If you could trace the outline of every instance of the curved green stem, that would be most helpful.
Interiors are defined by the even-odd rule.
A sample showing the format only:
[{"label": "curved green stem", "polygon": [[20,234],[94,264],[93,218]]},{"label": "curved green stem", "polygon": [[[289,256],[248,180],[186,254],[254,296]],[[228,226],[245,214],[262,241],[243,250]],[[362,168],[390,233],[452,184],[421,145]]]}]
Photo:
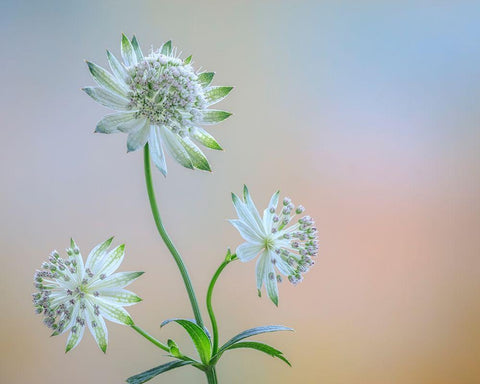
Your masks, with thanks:
[{"label": "curved green stem", "polygon": [[133,329],[149,341],[161,349],[167,352],[170,352],[170,349],[168,347],[142,329],[136,325],[131,325],[132,330]]},{"label": "curved green stem", "polygon": [[226,258],[217,270],[213,276],[208,289],[207,293],[206,302],[207,308],[211,323],[212,327],[213,337],[213,341],[212,356],[215,356],[218,350],[218,330],[216,318],[213,310],[212,303],[212,296],[213,290],[217,280],[221,273],[228,264],[233,261],[237,259],[236,255],[231,255],[228,253]]},{"label": "curved green stem", "polygon": [[144,148],[144,159],[145,177],[148,194],[153,217],[159,233],[174,259],[179,269],[185,285],[191,304],[197,325],[203,328],[203,322],[193,287],[185,265],[181,257],[167,233],[163,225],[159,212],[155,196],[153,184],[152,180],[149,147],[147,142]]},{"label": "curved green stem", "polygon": [[211,366],[206,370],[206,374],[207,378],[209,384],[217,384],[218,382],[217,376],[216,374],[216,370],[215,366]]}]

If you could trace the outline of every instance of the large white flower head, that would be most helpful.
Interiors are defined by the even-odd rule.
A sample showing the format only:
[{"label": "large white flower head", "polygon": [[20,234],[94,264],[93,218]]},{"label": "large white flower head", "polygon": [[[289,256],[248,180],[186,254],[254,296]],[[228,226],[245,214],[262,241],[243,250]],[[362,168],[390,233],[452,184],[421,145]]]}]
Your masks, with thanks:
[{"label": "large white flower head", "polygon": [[277,274],[277,270],[283,275],[288,277],[289,281],[294,284],[302,281],[302,275],[307,272],[314,263],[312,258],[316,256],[318,251],[317,230],[311,217],[305,216],[299,218],[295,224],[288,226],[294,217],[303,213],[305,209],[301,206],[295,207],[289,198],[284,198],[280,213],[277,214],[277,207],[279,199],[279,192],[273,194],[268,207],[264,210],[263,219],[260,215],[250,195],[246,186],[244,186],[243,201],[236,195],[232,193],[232,199],[239,218],[230,221],[246,241],[236,248],[236,254],[239,259],[244,262],[250,261],[259,255],[256,265],[256,273],[257,287],[260,294],[263,283],[265,283],[267,294],[274,303],[278,306],[278,287],[277,283],[282,281],[281,275]]},{"label": "large white flower head", "polygon": [[194,141],[212,149],[222,149],[215,139],[199,125],[217,124],[232,114],[227,112],[207,108],[226,97],[233,87],[210,86],[215,73],[211,72],[198,73],[191,64],[191,56],[182,61],[169,40],[157,51],[152,51],[148,56],[144,56],[136,38],[130,40],[123,34],[121,46],[122,64],[117,60],[114,55],[107,51],[108,62],[113,75],[101,67],[91,62],[87,62],[90,72],[99,87],[87,87],[83,90],[96,101],[119,112],[105,117],[97,124],[96,132],[107,133],[123,132],[128,134],[127,145],[128,151],[134,151],[145,146],[148,141],[153,161],[160,171],[166,176],[167,170],[163,148],[164,146],[172,157],[183,166],[191,169],[195,168],[210,171],[209,162]]},{"label": "large white flower head", "polygon": [[114,273],[120,265],[124,257],[124,245],[119,246],[108,252],[113,237],[96,246],[91,252],[85,264],[76,243],[71,239],[71,247],[66,250],[68,258],[62,259],[56,250],[52,252],[48,261],[43,263],[41,270],[37,270],[33,281],[38,291],[32,295],[36,312],[44,315],[44,323],[54,331],[53,335],[58,335],[70,331],[66,347],[67,352],[77,346],[83,336],[85,328],[88,327],[96,342],[103,352],[107,350],[108,334],[104,318],[120,324],[135,325],[127,311],[123,307],[135,304],[141,300],[137,295],[123,288],[140,276],[144,272],[122,272]]}]

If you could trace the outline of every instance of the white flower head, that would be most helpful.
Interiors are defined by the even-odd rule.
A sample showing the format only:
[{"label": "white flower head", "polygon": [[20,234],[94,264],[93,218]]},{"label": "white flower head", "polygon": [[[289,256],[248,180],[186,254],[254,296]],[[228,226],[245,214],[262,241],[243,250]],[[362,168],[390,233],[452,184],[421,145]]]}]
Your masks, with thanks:
[{"label": "white flower head", "polygon": [[288,277],[289,281],[294,284],[302,281],[302,275],[307,272],[314,263],[312,258],[316,256],[318,251],[317,230],[311,217],[305,216],[299,218],[295,224],[289,225],[294,217],[303,213],[305,209],[301,206],[295,207],[289,198],[284,198],[280,213],[276,214],[279,197],[279,192],[273,194],[268,207],[264,210],[263,219],[260,215],[250,195],[246,186],[244,186],[243,201],[236,195],[232,193],[232,199],[239,218],[230,221],[246,241],[236,248],[236,254],[239,259],[244,262],[250,261],[259,255],[256,265],[256,277],[259,296],[264,282],[269,298],[278,306],[278,287],[277,283],[282,281],[281,275],[277,274],[277,270],[283,275]]},{"label": "white flower head", "polygon": [[97,124],[96,132],[107,133],[123,132],[128,134],[127,143],[128,152],[143,148],[148,141],[153,161],[159,170],[166,176],[167,170],[163,146],[176,161],[185,167],[192,169],[211,170],[207,159],[194,141],[212,149],[222,149],[215,139],[200,126],[215,124],[229,117],[231,113],[207,108],[226,97],[233,87],[209,86],[215,73],[211,72],[198,73],[191,65],[191,56],[182,61],[169,40],[157,51],[152,51],[148,56],[144,56],[135,36],[130,40],[122,34],[121,51],[123,63],[119,62],[114,55],[107,51],[108,62],[113,75],[106,70],[91,62],[87,62],[90,71],[98,86],[82,88],[86,93],[99,103],[118,112],[108,115]]},{"label": "white flower head", "polygon": [[103,352],[107,350],[108,334],[104,318],[120,324],[133,325],[134,323],[127,311],[123,307],[142,301],[139,297],[123,288],[140,276],[144,272],[122,272],[114,273],[120,265],[124,257],[124,245],[119,246],[108,252],[113,237],[96,246],[91,252],[85,264],[76,243],[71,239],[71,247],[66,250],[68,258],[62,259],[56,250],[52,252],[48,261],[42,264],[42,269],[37,271],[34,278],[34,282],[37,292],[33,294],[33,302],[37,313],[43,314],[45,324],[54,331],[53,335],[58,335],[70,331],[66,347],[66,352],[76,347],[82,338],[86,327],[88,327],[96,342]]}]

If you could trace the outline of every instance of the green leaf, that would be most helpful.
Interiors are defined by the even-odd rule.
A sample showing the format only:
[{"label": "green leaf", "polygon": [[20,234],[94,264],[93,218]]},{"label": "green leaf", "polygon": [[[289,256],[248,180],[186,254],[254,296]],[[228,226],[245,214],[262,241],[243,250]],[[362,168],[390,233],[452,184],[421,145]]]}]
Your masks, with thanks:
[{"label": "green leaf", "polygon": [[121,54],[124,61],[125,65],[129,67],[137,64],[137,60],[136,55],[134,51],[134,49],[130,41],[125,35],[126,34],[122,34],[121,50]]},{"label": "green leaf", "polygon": [[215,124],[224,120],[233,114],[225,111],[217,110],[208,110],[203,113],[201,124],[205,124],[209,125],[211,124]]},{"label": "green leaf", "polygon": [[223,86],[216,86],[208,89],[205,94],[206,100],[208,105],[212,105],[224,99],[231,91],[234,87],[228,86],[227,87]]},{"label": "green leaf", "polygon": [[118,94],[123,97],[127,97],[128,89],[122,82],[120,82],[112,75],[103,68],[91,62],[86,61],[90,72],[93,78],[97,84],[108,91]]},{"label": "green leaf", "polygon": [[131,41],[132,46],[136,56],[138,62],[142,61],[144,57],[139,44],[135,35],[134,35]]},{"label": "green leaf", "polygon": [[109,108],[119,111],[127,111],[131,110],[131,106],[129,100],[116,94],[99,87],[86,87],[82,89],[97,102]]},{"label": "green leaf", "polygon": [[172,132],[169,128],[165,127],[160,127],[159,132],[161,137],[169,154],[180,164],[186,168],[193,169],[193,165],[189,155],[182,145],[179,140],[180,136]]},{"label": "green leaf", "polygon": [[192,59],[192,55],[191,55],[184,60],[184,65],[186,65],[190,64],[190,63]]},{"label": "green leaf", "polygon": [[141,384],[146,382],[158,375],[173,369],[192,364],[194,362],[186,361],[176,360],[156,367],[141,373],[133,376],[127,379],[127,383],[132,384]]},{"label": "green leaf", "polygon": [[215,74],[214,72],[205,72],[198,75],[198,80],[200,84],[202,87],[206,87],[209,86],[212,81]]},{"label": "green leaf", "polygon": [[280,359],[290,366],[291,366],[290,362],[284,357],[282,352],[273,347],[261,342],[250,341],[248,342],[243,342],[235,343],[225,350],[230,350],[234,349],[245,348],[255,349],[270,355],[270,356],[279,358]]},{"label": "green leaf", "polygon": [[213,136],[212,136],[206,131],[203,128],[199,127],[192,127],[190,131],[190,132],[192,136],[196,141],[209,148],[217,150],[222,150],[222,148]]},{"label": "green leaf", "polygon": [[187,331],[193,342],[197,350],[201,360],[204,364],[208,364],[211,357],[212,351],[212,347],[210,339],[205,331],[193,321],[185,319],[169,319],[162,322],[161,327],[162,327],[171,322],[175,322],[181,326]]},{"label": "green leaf", "polygon": [[244,331],[235,336],[224,344],[219,350],[219,353],[227,349],[232,345],[243,339],[254,336],[260,334],[281,331],[293,331],[293,329],[283,326],[274,325],[270,326],[263,326],[257,327],[250,329]]},{"label": "green leaf", "polygon": [[163,44],[163,45],[161,49],[161,54],[168,56],[170,56],[172,52],[172,44],[171,40],[170,40]]}]

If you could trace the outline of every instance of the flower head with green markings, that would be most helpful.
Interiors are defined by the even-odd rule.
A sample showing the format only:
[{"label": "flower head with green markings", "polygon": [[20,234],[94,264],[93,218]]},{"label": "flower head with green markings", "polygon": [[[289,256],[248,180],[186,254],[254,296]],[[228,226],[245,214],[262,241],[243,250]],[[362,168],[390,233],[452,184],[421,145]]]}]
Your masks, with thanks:
[{"label": "flower head with green markings", "polygon": [[88,95],[101,104],[118,112],[108,115],[97,124],[96,132],[107,133],[123,132],[128,134],[127,143],[128,152],[142,148],[148,143],[152,158],[158,169],[166,176],[167,170],[163,148],[180,164],[191,169],[211,170],[207,158],[196,143],[218,150],[222,149],[215,139],[200,126],[215,124],[229,117],[231,113],[207,108],[227,96],[234,87],[211,86],[214,72],[197,73],[191,64],[191,55],[182,61],[169,40],[157,51],[152,51],[148,56],[144,56],[136,38],[130,40],[123,34],[121,45],[122,64],[114,55],[107,51],[108,63],[113,74],[93,63],[87,62],[90,72],[99,87],[87,87],[83,89]]},{"label": "flower head with green markings", "polygon": [[246,241],[236,248],[236,254],[239,259],[244,262],[250,261],[259,255],[256,265],[256,277],[259,294],[264,282],[269,297],[278,306],[278,287],[277,283],[282,281],[281,275],[277,274],[276,269],[287,278],[293,285],[302,281],[302,275],[309,270],[314,263],[312,258],[316,256],[318,251],[317,230],[314,226],[314,220],[309,216],[304,216],[298,219],[296,223],[289,226],[289,224],[295,216],[304,213],[304,208],[300,205],[295,207],[289,198],[284,198],[280,213],[277,215],[277,207],[279,199],[279,191],[273,195],[268,206],[265,210],[262,219],[245,185],[243,193],[244,202],[237,195],[232,194],[233,202],[239,218],[230,221]]},{"label": "flower head with green markings", "polygon": [[91,252],[85,263],[75,242],[71,239],[71,246],[66,250],[68,258],[62,259],[56,250],[52,252],[48,261],[43,263],[41,269],[36,272],[34,282],[37,292],[33,294],[33,300],[36,312],[44,315],[44,323],[54,331],[52,335],[58,335],[70,331],[66,347],[67,352],[77,346],[83,336],[85,328],[88,327],[96,342],[103,352],[107,350],[108,334],[104,318],[120,324],[134,325],[133,321],[124,307],[142,301],[139,297],[123,288],[140,276],[144,272],[122,272],[114,273],[120,265],[124,257],[124,245],[119,246],[108,252],[113,237],[96,246]]}]

